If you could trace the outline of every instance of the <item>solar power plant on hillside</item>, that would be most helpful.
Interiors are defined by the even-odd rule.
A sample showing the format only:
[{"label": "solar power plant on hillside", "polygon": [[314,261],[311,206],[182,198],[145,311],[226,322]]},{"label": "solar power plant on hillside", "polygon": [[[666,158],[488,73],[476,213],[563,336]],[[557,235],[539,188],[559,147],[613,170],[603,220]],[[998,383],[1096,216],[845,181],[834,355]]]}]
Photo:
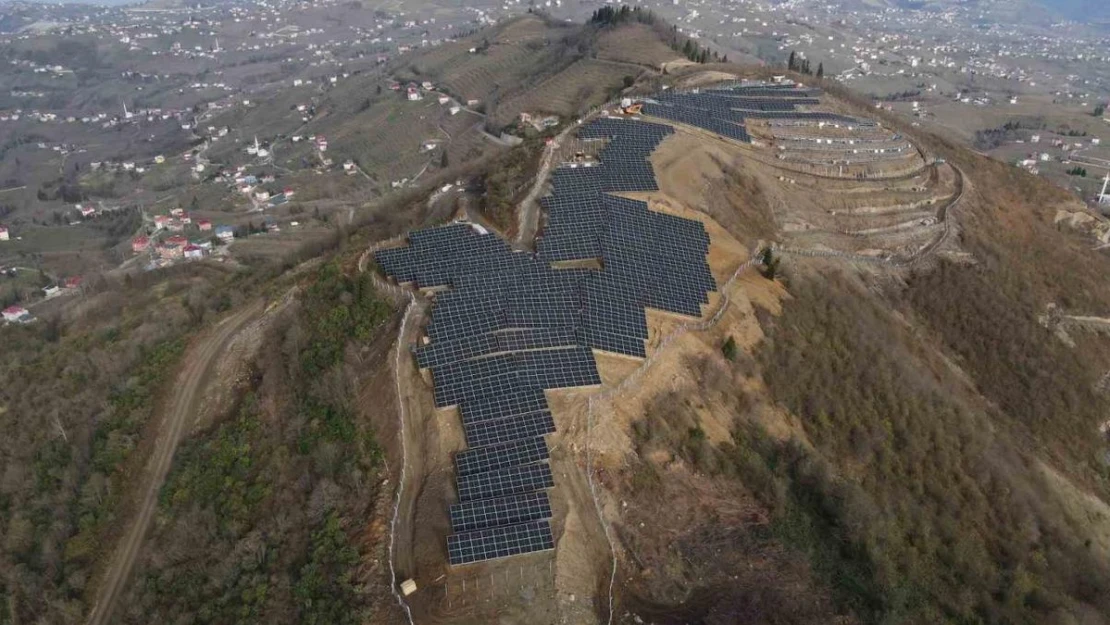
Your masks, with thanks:
[{"label": "solar power plant on hillside", "polygon": [[[546,490],[554,485],[545,436],[556,430],[545,392],[550,389],[595,386],[602,383],[592,349],[643,359],[648,332],[646,307],[696,317],[716,286],[707,263],[709,238],[702,223],[650,210],[647,203],[616,196],[610,193],[654,191],[659,187],[648,157],[674,129],[667,125],[604,118],[581,127],[579,138],[607,141],[596,167],[561,167],[552,174],[553,193],[541,200],[547,219],[535,254],[513,251],[502,239],[470,224],[457,223],[410,233],[408,246],[377,251],[374,259],[384,272],[399,282],[438,290],[426,332],[428,340],[413,349],[417,366],[431,370],[437,407],[459,406],[468,449],[455,455],[459,503],[450,506],[453,534],[448,537],[448,562],[458,565],[553,548],[551,509]],[[565,267],[565,261],[590,261],[601,268]]]}]

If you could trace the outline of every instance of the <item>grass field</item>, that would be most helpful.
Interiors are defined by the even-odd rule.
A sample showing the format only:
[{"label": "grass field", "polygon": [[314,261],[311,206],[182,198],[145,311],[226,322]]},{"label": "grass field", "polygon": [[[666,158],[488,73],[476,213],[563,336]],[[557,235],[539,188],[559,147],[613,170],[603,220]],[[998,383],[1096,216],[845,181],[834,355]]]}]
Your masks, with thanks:
[{"label": "grass field", "polygon": [[569,67],[549,78],[535,88],[512,98],[502,101],[498,107],[495,123],[499,125],[508,124],[522,112],[538,114],[554,114],[564,118],[572,116],[605,102],[622,88],[626,77],[636,78],[645,69],[635,65],[607,61],[584,59],[574,63]]},{"label": "grass field", "polygon": [[597,59],[650,66],[657,69],[668,62],[680,59],[681,55],[670,48],[649,25],[638,24],[630,24],[618,29],[609,29],[600,36],[597,43]]}]

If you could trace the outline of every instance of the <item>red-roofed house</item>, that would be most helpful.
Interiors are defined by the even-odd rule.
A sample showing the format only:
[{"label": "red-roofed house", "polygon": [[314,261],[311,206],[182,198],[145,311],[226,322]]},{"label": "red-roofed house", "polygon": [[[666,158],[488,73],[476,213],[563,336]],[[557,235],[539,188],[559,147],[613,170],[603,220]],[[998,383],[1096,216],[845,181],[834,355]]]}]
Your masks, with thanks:
[{"label": "red-roofed house", "polygon": [[191,244],[184,247],[183,252],[185,259],[202,259],[204,255],[204,251],[201,247]]},{"label": "red-roofed house", "polygon": [[80,287],[83,282],[83,278],[80,276],[72,276],[65,279],[63,284],[64,288],[69,289],[75,289]]},{"label": "red-roofed house", "polygon": [[212,221],[205,219],[198,219],[197,224],[199,230],[204,231],[212,231]]},{"label": "red-roofed house", "polygon": [[138,253],[148,250],[150,246],[150,239],[145,236],[138,236],[132,240],[131,244],[133,252]]},{"label": "red-roofed house", "polygon": [[3,309],[2,314],[4,320],[10,322],[20,321],[23,317],[29,315],[27,309],[17,305],[13,305]]},{"label": "red-roofed house", "polygon": [[4,226],[0,226],[0,241],[8,241],[10,238],[10,234],[8,228]]},{"label": "red-roofed house", "polygon": [[164,241],[164,245],[172,247],[177,247],[179,248],[188,245],[188,241],[187,238],[181,235],[175,235],[168,237]]}]

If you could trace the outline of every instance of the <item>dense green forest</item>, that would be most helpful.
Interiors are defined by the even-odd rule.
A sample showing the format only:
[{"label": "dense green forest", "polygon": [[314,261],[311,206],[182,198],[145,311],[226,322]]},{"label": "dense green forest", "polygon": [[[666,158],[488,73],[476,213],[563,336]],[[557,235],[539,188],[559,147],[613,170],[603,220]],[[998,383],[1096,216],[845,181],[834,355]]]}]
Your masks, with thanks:
[{"label": "dense green forest", "polygon": [[383,455],[371,426],[356,417],[353,390],[362,371],[344,363],[349,354],[373,340],[392,316],[393,308],[377,297],[368,274],[346,275],[334,261],[319,269],[298,301],[297,310],[282,317],[268,332],[249,381],[240,389],[239,405],[210,430],[192,438],[178,452],[171,475],[162,489],[156,527],[124,613],[125,622],[255,623],[343,624],[363,622],[366,599],[358,590],[357,568],[361,550],[356,536],[378,494]]},{"label": "dense green forest", "polygon": [[176,370],[188,339],[207,321],[239,300],[249,289],[234,287],[241,277],[220,268],[192,266],[120,281],[99,281],[91,285],[76,315],[48,318],[32,325],[4,328],[5,348],[0,356],[0,462],[0,605],[0,624],[14,616],[16,622],[74,622],[82,617],[92,569],[112,543],[118,517],[126,503],[129,489],[147,454],[140,444],[166,384]]}]

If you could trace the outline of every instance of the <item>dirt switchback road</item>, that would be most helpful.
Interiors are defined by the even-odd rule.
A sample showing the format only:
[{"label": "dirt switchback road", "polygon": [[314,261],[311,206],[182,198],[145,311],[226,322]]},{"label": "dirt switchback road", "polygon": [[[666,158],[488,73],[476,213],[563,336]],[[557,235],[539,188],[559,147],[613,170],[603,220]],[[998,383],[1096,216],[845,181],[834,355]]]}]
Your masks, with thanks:
[{"label": "dirt switchback road", "polygon": [[264,303],[259,301],[222,320],[203,334],[189,349],[174,385],[171,399],[164,407],[155,447],[137,489],[138,509],[117,546],[99,587],[96,599],[87,621],[88,625],[101,625],[110,622],[117,602],[127,583],[155,511],[159,492],[171,466],[176,448],[186,430],[190,427],[200,406],[209,371],[218,362],[217,358],[240,331],[264,311]]}]

